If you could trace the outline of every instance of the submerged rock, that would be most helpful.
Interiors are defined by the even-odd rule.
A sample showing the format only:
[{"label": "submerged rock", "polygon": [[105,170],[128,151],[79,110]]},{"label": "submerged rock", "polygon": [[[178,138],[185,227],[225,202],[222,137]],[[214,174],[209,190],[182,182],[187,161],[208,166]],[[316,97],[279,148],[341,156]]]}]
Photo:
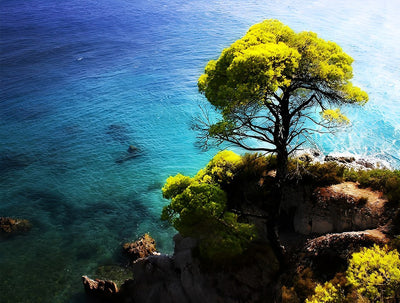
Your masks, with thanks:
[{"label": "submerged rock", "polygon": [[143,236],[138,240],[134,242],[130,243],[126,243],[122,246],[124,251],[128,256],[131,262],[135,262],[138,259],[144,258],[152,255],[156,253],[156,245],[155,240],[148,234],[146,234]]},{"label": "submerged rock", "polygon": [[25,232],[29,230],[32,226],[30,222],[28,220],[24,219],[19,219],[3,217],[0,217],[0,233],[13,234],[11,233]]},{"label": "submerged rock", "polygon": [[134,153],[134,152],[138,151],[138,148],[132,145],[130,145],[127,151],[130,153]]}]

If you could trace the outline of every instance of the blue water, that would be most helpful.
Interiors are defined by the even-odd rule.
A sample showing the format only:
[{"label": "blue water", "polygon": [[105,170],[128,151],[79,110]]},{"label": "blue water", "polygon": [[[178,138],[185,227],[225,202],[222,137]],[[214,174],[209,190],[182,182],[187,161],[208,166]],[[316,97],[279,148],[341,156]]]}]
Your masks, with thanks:
[{"label": "blue water", "polygon": [[[394,167],[400,168],[400,5],[395,1],[320,1],[274,0],[270,1],[140,0],[133,1],[79,0],[0,0],[1,85],[0,106],[0,216],[22,217],[32,221],[34,228],[27,234],[0,240],[0,302],[78,302],[83,300],[80,278],[82,274],[94,275],[98,265],[118,263],[120,244],[148,231],[156,239],[160,251],[170,253],[173,248],[171,237],[175,231],[158,220],[165,202],[161,197],[160,188],[168,176],[178,173],[193,174],[208,161],[216,151],[202,152],[194,146],[196,134],[189,129],[190,119],[200,111],[198,105],[205,100],[197,91],[196,81],[208,60],[216,58],[222,49],[243,35],[251,25],[267,18],[277,18],[297,31],[308,30],[315,31],[324,39],[335,41],[354,58],[354,82],[370,94],[370,102],[362,109],[347,109],[353,124],[351,130],[331,136],[316,137],[317,145],[327,153],[347,151],[380,158],[387,161]],[[120,163],[127,155],[128,145],[139,147],[138,157]]]}]

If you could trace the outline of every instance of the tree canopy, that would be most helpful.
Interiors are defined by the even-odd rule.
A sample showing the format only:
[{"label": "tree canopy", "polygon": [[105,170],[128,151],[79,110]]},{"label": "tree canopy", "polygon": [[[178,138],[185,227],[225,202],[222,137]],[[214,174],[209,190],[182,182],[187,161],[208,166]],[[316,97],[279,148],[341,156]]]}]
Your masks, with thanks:
[{"label": "tree canopy", "polygon": [[[271,152],[277,154],[278,166],[277,177],[282,180],[286,177],[288,156],[302,144],[309,135],[323,127],[328,128],[349,123],[348,118],[341,112],[340,107],[345,104],[364,105],[368,100],[368,94],[350,82],[353,76],[352,65],[353,59],[342,50],[336,43],[322,39],[312,32],[303,32],[297,33],[277,20],[266,20],[263,22],[252,26],[245,35],[223,51],[218,59],[209,61],[198,81],[199,90],[222,116],[218,121],[211,121],[207,118],[200,121],[197,126],[207,141],[212,138],[218,143],[229,142],[251,151]],[[253,139],[263,144],[253,144],[248,139]]]}]

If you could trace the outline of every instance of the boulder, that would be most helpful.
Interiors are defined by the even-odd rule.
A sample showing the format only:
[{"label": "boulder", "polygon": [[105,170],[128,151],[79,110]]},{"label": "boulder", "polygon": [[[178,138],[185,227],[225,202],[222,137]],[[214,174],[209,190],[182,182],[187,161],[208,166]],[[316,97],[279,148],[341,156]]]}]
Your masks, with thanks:
[{"label": "boulder", "polygon": [[304,234],[319,234],[348,231],[352,230],[356,231],[375,228],[386,223],[387,218],[384,214],[387,201],[380,192],[359,188],[357,184],[353,182],[345,182],[343,183],[315,189],[311,196],[298,195],[298,198],[293,200],[298,202],[293,221],[295,231]]},{"label": "boulder", "polygon": [[121,287],[120,294],[125,302],[164,302],[190,302],[194,303],[211,302],[223,302],[227,303],[242,302],[261,302],[270,295],[271,287],[278,269],[277,261],[268,245],[258,247],[242,257],[234,264],[227,267],[211,266],[203,263],[196,255],[198,241],[178,235],[174,237],[175,249],[173,256],[159,255],[151,255],[145,258],[138,259],[133,265],[133,272],[134,280],[127,281]]},{"label": "boulder", "polygon": [[19,219],[4,217],[0,217],[0,233],[11,234],[13,233],[24,232],[28,231],[31,227],[32,226],[30,222],[28,220],[24,219]]},{"label": "boulder", "polygon": [[131,262],[134,262],[139,259],[147,257],[156,253],[156,246],[155,241],[150,235],[146,234],[143,236],[138,240],[134,242],[130,243],[126,243],[122,246],[124,251],[128,256]]},{"label": "boulder", "polygon": [[302,265],[305,267],[311,267],[315,273],[324,277],[325,281],[331,279],[337,271],[344,270],[347,266],[347,261],[353,253],[358,251],[363,247],[370,247],[374,244],[386,244],[389,240],[383,233],[376,229],[353,232],[348,232],[329,234],[312,239],[305,244],[302,255]]},{"label": "boulder", "polygon": [[130,153],[133,153],[137,151],[138,149],[138,148],[132,145],[129,146],[127,151]]},{"label": "boulder", "polygon": [[334,156],[326,155],[324,161],[329,162],[347,163],[351,163],[355,161],[356,160],[355,157],[351,156]]},{"label": "boulder", "polygon": [[82,276],[82,280],[85,290],[86,294],[92,297],[97,297],[95,298],[107,300],[113,298],[118,292],[118,287],[113,281],[96,279],[94,280],[86,276]]}]

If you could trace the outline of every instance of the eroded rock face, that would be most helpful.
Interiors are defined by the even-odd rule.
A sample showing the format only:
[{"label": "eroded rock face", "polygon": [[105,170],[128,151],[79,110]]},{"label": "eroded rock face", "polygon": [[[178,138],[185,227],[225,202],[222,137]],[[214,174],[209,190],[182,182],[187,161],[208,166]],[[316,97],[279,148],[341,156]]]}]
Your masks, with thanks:
[{"label": "eroded rock face", "polygon": [[357,184],[353,182],[344,182],[344,183],[318,188],[311,192],[310,189],[299,187],[295,189],[288,190],[287,198],[283,206],[289,212],[290,210],[293,214],[293,220],[294,230],[302,234],[321,234],[354,230],[356,231],[375,228],[380,225],[384,224],[385,216],[383,216],[385,205],[387,201],[380,192],[358,188]]},{"label": "eroded rock face", "polygon": [[354,232],[348,232],[329,234],[310,240],[306,243],[303,252],[304,256],[302,262],[307,267],[312,267],[314,271],[318,272],[323,275],[326,275],[326,279],[332,278],[334,274],[340,270],[344,270],[347,266],[347,261],[353,253],[359,251],[363,247],[369,247],[375,244],[386,244],[389,240],[383,233],[375,229],[373,230],[369,230]]},{"label": "eroded rock face", "polygon": [[144,258],[154,254],[155,252],[156,254],[156,246],[155,241],[150,235],[146,234],[138,240],[132,243],[126,243],[122,246],[124,251],[128,256],[131,262],[135,262],[138,259]]},{"label": "eroded rock face", "polygon": [[118,288],[117,286],[113,281],[96,279],[94,280],[86,276],[82,276],[82,280],[85,290],[85,291],[88,295],[99,299],[103,299],[106,300],[114,298],[118,292]]},{"label": "eroded rock face", "polygon": [[0,217],[0,233],[10,234],[22,232],[26,232],[26,231],[30,230],[31,226],[32,226],[30,222],[28,220],[22,219],[9,218],[5,217]]},{"label": "eroded rock face", "polygon": [[197,240],[190,238],[184,238],[177,234],[174,238],[175,244],[175,251],[172,257],[164,255],[154,255],[136,261],[133,265],[133,273],[134,279],[122,284],[120,292],[126,302],[152,302],[191,302],[196,303],[211,302],[260,302],[267,297],[270,287],[278,268],[277,262],[271,251],[265,248],[258,248],[252,255],[251,261],[231,268],[218,269],[204,267],[193,253],[197,246]]}]

